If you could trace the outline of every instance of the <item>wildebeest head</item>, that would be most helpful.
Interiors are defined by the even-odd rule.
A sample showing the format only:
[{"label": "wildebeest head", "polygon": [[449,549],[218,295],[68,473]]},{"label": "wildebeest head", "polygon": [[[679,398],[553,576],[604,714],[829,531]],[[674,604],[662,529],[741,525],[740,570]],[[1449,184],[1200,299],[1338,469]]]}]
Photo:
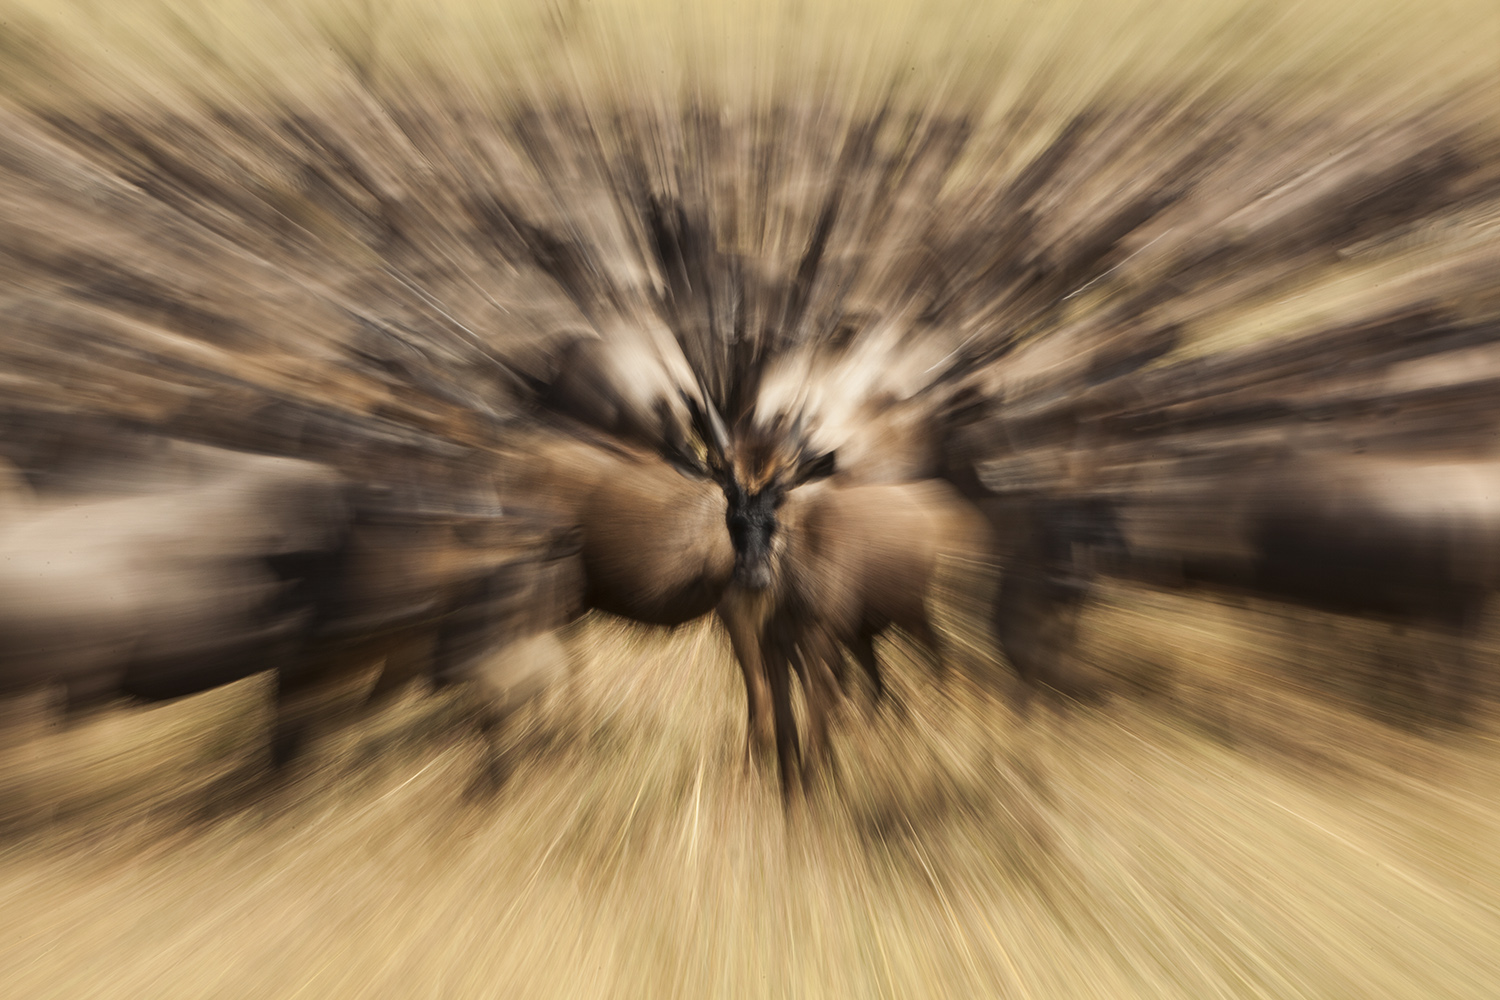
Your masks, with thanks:
[{"label": "wildebeest head", "polygon": [[778,513],[790,492],[811,481],[832,475],[836,466],[834,452],[810,453],[799,422],[778,421],[768,427],[756,427],[745,422],[732,437],[712,406],[686,397],[694,425],[706,447],[703,468],[722,488],[727,501],[726,522],[735,552],[734,583],[748,589],[764,589],[772,584],[781,523]]}]

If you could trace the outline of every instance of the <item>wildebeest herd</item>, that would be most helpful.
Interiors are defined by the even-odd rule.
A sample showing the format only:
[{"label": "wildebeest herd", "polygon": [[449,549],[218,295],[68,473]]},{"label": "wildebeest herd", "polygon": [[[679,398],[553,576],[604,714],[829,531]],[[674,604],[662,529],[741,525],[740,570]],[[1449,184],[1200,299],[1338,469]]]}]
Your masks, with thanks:
[{"label": "wildebeest herd", "polygon": [[[1252,111],[1194,106],[1191,156],[1170,135],[1144,191],[1133,172],[1096,212],[1084,196],[1111,176],[1100,159],[1150,151],[1158,106],[1083,113],[1002,177],[948,184],[973,135],[964,119],[878,112],[834,130],[813,110],[786,107],[742,123],[687,110],[671,129],[638,108],[605,123],[563,107],[501,115],[362,98],[345,115],[7,118],[7,245],[16,247],[4,358],[16,374],[0,440],[0,692],[54,687],[72,712],[115,698],[174,699],[271,669],[277,678],[272,764],[292,762],[331,685],[371,670],[370,706],[413,680],[473,687],[487,734],[566,666],[557,631],[591,610],[667,627],[716,615],[744,671],[747,761],[775,755],[786,794],[826,759],[835,711],[863,673],[878,703],[887,697],[876,640],[897,629],[928,649],[937,678],[956,671],[1026,707],[1035,691],[1090,700],[1109,686],[1077,653],[1078,624],[1105,576],[1234,592],[1472,636],[1500,574],[1495,245],[1458,243],[1443,273],[1369,296],[1346,322],[1196,358],[1192,323],[1236,303],[1259,302],[1295,275],[1413,234],[1439,213],[1492,213],[1500,186],[1487,138],[1415,118],[1372,131],[1330,120],[1274,151],[1240,140]],[[1479,663],[1422,668],[1430,715],[1460,721],[1490,686]],[[741,138],[765,154],[743,218],[716,192],[742,179]],[[484,170],[444,130],[460,118],[496,141]],[[700,144],[674,175],[639,148],[641,138]],[[826,178],[804,191],[777,157],[795,145]],[[293,195],[252,179],[262,159],[303,178]],[[167,263],[131,247],[153,232]],[[804,694],[805,742],[796,721],[793,676]]]},{"label": "wildebeest herd", "polygon": [[[222,448],[60,415],[25,414],[31,436],[12,433],[0,538],[0,685],[7,694],[54,685],[71,713],[122,695],[151,702],[182,697],[271,669],[277,678],[271,765],[289,765],[324,705],[323,688],[374,670],[366,708],[419,677],[434,688],[463,681],[479,692],[485,733],[566,668],[556,631],[591,609],[662,627],[717,615],[745,676],[747,762],[774,750],[786,794],[827,756],[830,718],[853,685],[845,653],[868,678],[877,704],[886,696],[875,639],[896,627],[930,650],[938,678],[954,667],[1025,707],[1035,690],[1086,700],[1103,692],[1099,678],[1074,662],[1076,621],[1101,575],[1133,577],[1156,585],[1218,587],[1348,614],[1374,614],[1467,636],[1500,578],[1500,480],[1492,459],[1417,456],[1368,442],[1356,452],[1287,438],[1299,415],[1238,423],[1230,442],[1205,419],[1169,433],[1095,431],[1082,454],[972,446],[1028,434],[997,407],[978,406],[961,382],[924,410],[925,433],[900,437],[878,413],[858,433],[887,437],[865,451],[887,461],[842,463],[839,450],[817,449],[801,415],[764,418],[751,407],[727,421],[700,390],[652,400],[658,428],[633,440],[554,394],[527,425],[496,445],[464,488],[361,481],[329,464]],[[1432,715],[1460,721],[1487,682],[1479,665],[1461,662],[1423,670]],[[1071,415],[1074,439],[1084,423],[1135,425],[1136,414]],[[793,715],[793,675],[805,695],[806,749]],[[505,770],[493,742],[486,777],[499,781]],[[1052,478],[1024,467],[1054,459]],[[597,404],[610,388],[596,382],[587,397]]]}]

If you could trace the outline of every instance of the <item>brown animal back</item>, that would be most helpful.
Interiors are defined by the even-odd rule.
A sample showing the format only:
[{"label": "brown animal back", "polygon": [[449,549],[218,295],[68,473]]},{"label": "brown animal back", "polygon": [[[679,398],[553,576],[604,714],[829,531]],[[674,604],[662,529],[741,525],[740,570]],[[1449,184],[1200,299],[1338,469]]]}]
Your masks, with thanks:
[{"label": "brown animal back", "polygon": [[601,483],[584,504],[581,517],[585,526],[584,559],[588,572],[592,602],[601,609],[657,624],[677,624],[707,613],[717,604],[732,575],[735,556],[726,523],[726,502],[722,491],[710,482],[686,477],[662,463],[620,468],[619,474]]},{"label": "brown animal back", "polygon": [[933,480],[914,483],[826,488],[808,506],[801,531],[805,544],[795,547],[803,553],[796,561],[802,578],[815,580],[824,607],[844,617],[857,605],[863,616],[884,617],[910,629],[925,619],[924,600],[940,554],[951,552],[966,556],[987,555],[991,544],[988,529],[978,512],[946,485]]}]

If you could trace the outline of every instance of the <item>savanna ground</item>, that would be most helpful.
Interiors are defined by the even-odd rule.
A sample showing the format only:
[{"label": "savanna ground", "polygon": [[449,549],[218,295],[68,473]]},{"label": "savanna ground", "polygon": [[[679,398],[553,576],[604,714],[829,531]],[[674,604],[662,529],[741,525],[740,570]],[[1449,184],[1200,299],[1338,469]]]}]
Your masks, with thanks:
[{"label": "savanna ground", "polygon": [[495,797],[469,795],[478,750],[459,699],[412,693],[386,714],[330,734],[290,785],[224,811],[212,789],[264,739],[265,686],[257,680],[161,708],[123,711],[67,731],[35,732],[25,755],[31,819],[14,823],[0,855],[0,954],[8,997],[435,997],[717,996],[1274,997],[1491,997],[1500,978],[1499,741],[1489,720],[1464,733],[1422,732],[1360,683],[1341,693],[1309,677],[1368,678],[1381,630],[1355,627],[1315,639],[1272,610],[1116,587],[1093,606],[1084,625],[1091,655],[1121,667],[1122,695],[1099,707],[1036,706],[1024,720],[956,677],[941,685],[900,641],[887,645],[902,711],[851,703],[836,731],[837,777],[785,818],[772,776],[744,771],[742,692],[726,643],[706,621],[668,634],[590,620],[569,639],[577,670],[569,682],[517,716],[507,738],[515,770]]},{"label": "savanna ground", "polygon": [[[1112,586],[1085,619],[1086,656],[1117,677],[1119,694],[1100,707],[1037,705],[1026,719],[955,677],[940,687],[900,643],[885,647],[904,712],[850,704],[835,732],[837,775],[788,820],[771,776],[743,770],[743,692],[725,642],[706,621],[666,635],[595,620],[571,635],[575,677],[513,720],[511,778],[493,797],[469,797],[478,751],[459,699],[411,694],[384,713],[326,737],[287,786],[247,800],[223,795],[224,780],[260,751],[268,715],[265,677],[158,708],[121,708],[62,732],[27,705],[6,735],[0,863],[0,993],[9,998],[615,997],[1494,998],[1500,985],[1500,733],[1491,714],[1460,731],[1423,727],[1390,661],[1446,654],[1426,637],[1241,604]],[[1500,23],[1489,0],[1415,4],[975,3],[403,3],[70,3],[12,0],[4,5],[0,89],[27,107],[147,109],[190,104],[242,105],[440,75],[477,99],[522,104],[562,92],[586,105],[603,97],[666,103],[707,92],[744,105],[812,92],[852,106],[895,93],[914,107],[971,106],[981,133],[1027,103],[1047,109],[1032,144],[1103,94],[1219,91],[1374,122],[1444,101],[1492,131]],[[1194,350],[1283,335],[1356,309],[1391,280],[1433,281],[1397,249],[1375,269],[1342,254],[1299,284],[1188,326]],[[1493,213],[1432,230],[1440,250],[1493,239]],[[1004,137],[976,146],[980,175]],[[1487,666],[1497,657],[1493,622],[1480,649]]]}]

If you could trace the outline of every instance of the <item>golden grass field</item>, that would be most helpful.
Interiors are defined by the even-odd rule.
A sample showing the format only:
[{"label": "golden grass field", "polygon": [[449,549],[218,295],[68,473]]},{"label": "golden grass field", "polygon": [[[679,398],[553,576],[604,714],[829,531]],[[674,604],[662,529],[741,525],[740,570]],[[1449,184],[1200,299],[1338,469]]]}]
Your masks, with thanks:
[{"label": "golden grass field", "polygon": [[[132,710],[37,738],[30,751],[33,801],[53,818],[12,832],[0,856],[0,960],[9,997],[1143,997],[1491,997],[1498,977],[1500,745],[1491,721],[1461,735],[1416,734],[1296,678],[1341,649],[1308,649],[1278,630],[1274,613],[1116,588],[1088,614],[1089,643],[1121,668],[1136,693],[1099,707],[1036,707],[1025,720],[957,679],[935,686],[924,661],[893,643],[894,688],[907,713],[851,704],[836,730],[837,784],[818,786],[801,809],[784,818],[773,777],[742,768],[742,691],[725,642],[705,623],[662,634],[595,619],[573,635],[574,679],[518,718],[508,738],[516,770],[495,798],[466,798],[478,752],[458,702],[412,694],[386,714],[328,736],[298,779],[249,805],[205,816],[214,782],[259,746],[265,689],[257,680],[157,709]],[[1358,629],[1341,639],[1344,671],[1359,667]]]},{"label": "golden grass field", "polygon": [[[903,711],[850,703],[835,730],[836,773],[788,817],[772,776],[743,769],[744,693],[725,640],[705,621],[665,634],[593,619],[572,633],[573,679],[521,713],[507,735],[515,770],[495,797],[468,797],[478,754],[460,699],[412,692],[386,712],[328,735],[285,787],[254,797],[223,792],[265,739],[268,685],[264,677],[158,708],[123,708],[58,731],[30,704],[13,708],[0,767],[0,996],[18,999],[884,997],[1101,998],[1473,998],[1500,997],[1500,730],[1492,714],[1461,731],[1427,730],[1402,714],[1405,694],[1381,664],[1386,646],[1411,659],[1445,653],[1425,636],[1120,585],[1106,590],[1085,617],[1086,655],[1115,679],[1118,694],[1100,706],[1037,705],[1026,718],[955,677],[942,686],[900,642],[885,646]],[[1264,105],[1373,121],[1432,104],[1492,135],[1500,106],[1500,9],[1490,0],[1232,3],[688,2],[137,2],[0,2],[0,95],[26,107],[153,109],[198,101],[248,106],[364,87],[448,86],[477,101],[675,102],[698,94],[740,105],[814,93],[851,108],[891,95],[912,107],[973,109],[981,132],[1023,99],[1042,104],[1030,134],[990,164],[1000,138],[970,146],[974,174],[1019,169],[1025,149],[1102,95],[1205,89]],[[1440,281],[1446,252],[1465,255],[1500,233],[1494,203],[1411,238],[1426,272],[1397,256],[1350,259],[1193,332],[1187,347],[1198,352],[1281,334],[1331,310],[1356,309],[1389,281]],[[1491,663],[1499,650],[1492,623],[1481,651]]]}]

